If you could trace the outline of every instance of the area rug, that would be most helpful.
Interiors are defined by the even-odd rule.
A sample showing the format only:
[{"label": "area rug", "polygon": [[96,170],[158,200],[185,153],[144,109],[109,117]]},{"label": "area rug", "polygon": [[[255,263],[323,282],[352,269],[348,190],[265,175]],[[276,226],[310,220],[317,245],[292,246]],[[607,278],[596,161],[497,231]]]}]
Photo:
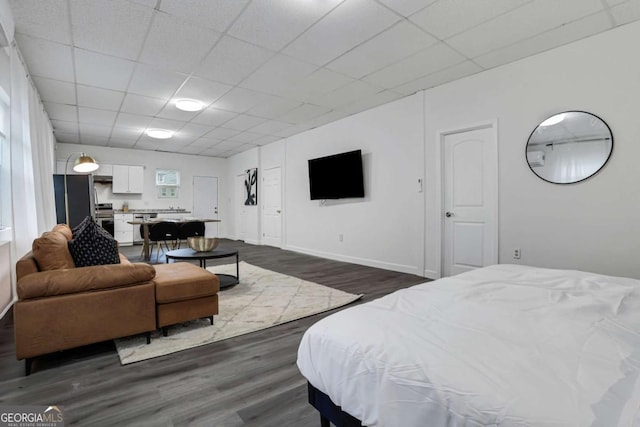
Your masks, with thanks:
[{"label": "area rug", "polygon": [[[169,327],[168,337],[163,337],[160,331],[153,332],[151,344],[147,345],[145,335],[139,335],[115,340],[118,355],[123,365],[169,354],[260,330],[337,308],[357,300],[363,296],[352,294],[241,262],[240,267],[240,284],[219,292],[219,315],[215,316],[214,325],[210,325],[209,320],[202,319]],[[208,267],[211,272],[236,275],[236,264]]]}]

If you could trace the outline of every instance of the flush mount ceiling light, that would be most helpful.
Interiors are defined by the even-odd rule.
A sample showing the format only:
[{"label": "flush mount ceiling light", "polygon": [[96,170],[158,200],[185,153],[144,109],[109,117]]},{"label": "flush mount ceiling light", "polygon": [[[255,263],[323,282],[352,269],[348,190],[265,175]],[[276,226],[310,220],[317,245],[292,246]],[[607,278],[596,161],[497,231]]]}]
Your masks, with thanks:
[{"label": "flush mount ceiling light", "polygon": [[161,129],[147,129],[145,133],[150,137],[152,138],[159,139],[167,139],[172,137],[173,136],[173,132],[167,130]]},{"label": "flush mount ceiling light", "polygon": [[184,111],[193,112],[202,110],[204,107],[203,103],[199,101],[191,99],[182,99],[175,102],[176,108]]},{"label": "flush mount ceiling light", "polygon": [[542,122],[539,126],[544,127],[546,127],[554,125],[559,123],[563,121],[565,117],[564,113],[560,113],[549,118]]}]

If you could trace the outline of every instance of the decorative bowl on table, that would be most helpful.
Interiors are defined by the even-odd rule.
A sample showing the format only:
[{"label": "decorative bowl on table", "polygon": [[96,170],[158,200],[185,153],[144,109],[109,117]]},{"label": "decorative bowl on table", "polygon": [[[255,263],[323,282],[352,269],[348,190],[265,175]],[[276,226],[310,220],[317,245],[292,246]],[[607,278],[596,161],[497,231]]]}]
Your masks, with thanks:
[{"label": "decorative bowl on table", "polygon": [[192,249],[197,252],[206,252],[211,251],[217,247],[219,242],[219,238],[210,238],[197,236],[195,237],[187,237],[188,246]]}]

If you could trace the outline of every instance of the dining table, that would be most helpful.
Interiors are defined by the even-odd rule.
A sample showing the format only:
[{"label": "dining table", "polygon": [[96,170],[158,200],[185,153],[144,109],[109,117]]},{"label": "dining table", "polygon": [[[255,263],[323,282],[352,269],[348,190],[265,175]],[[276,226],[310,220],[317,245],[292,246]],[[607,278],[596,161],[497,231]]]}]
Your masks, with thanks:
[{"label": "dining table", "polygon": [[215,219],[183,218],[185,219],[155,218],[146,219],[136,219],[131,221],[127,221],[128,224],[137,225],[142,225],[143,227],[142,233],[143,241],[143,246],[144,260],[149,262],[150,258],[150,247],[149,230],[149,226],[156,223],[165,222],[172,222],[180,224],[191,222],[221,222],[221,220]]}]

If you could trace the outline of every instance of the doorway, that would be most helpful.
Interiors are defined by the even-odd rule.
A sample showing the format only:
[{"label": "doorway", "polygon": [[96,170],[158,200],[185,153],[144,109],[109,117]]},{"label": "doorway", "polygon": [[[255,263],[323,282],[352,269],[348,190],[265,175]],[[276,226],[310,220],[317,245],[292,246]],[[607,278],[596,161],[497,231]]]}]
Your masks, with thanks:
[{"label": "doorway", "polygon": [[263,208],[262,213],[263,235],[262,244],[278,247],[282,247],[282,200],[281,177],[281,170],[280,166],[264,170],[262,192]]},{"label": "doorway", "polygon": [[[193,207],[192,216],[205,219],[219,219],[218,212],[218,177],[193,176]],[[218,223],[212,222],[206,223],[205,234],[206,237],[218,237]]]},{"label": "doorway", "polygon": [[441,147],[442,185],[442,276],[451,276],[477,268],[498,263],[498,163],[496,125],[494,123],[440,134]]}]

